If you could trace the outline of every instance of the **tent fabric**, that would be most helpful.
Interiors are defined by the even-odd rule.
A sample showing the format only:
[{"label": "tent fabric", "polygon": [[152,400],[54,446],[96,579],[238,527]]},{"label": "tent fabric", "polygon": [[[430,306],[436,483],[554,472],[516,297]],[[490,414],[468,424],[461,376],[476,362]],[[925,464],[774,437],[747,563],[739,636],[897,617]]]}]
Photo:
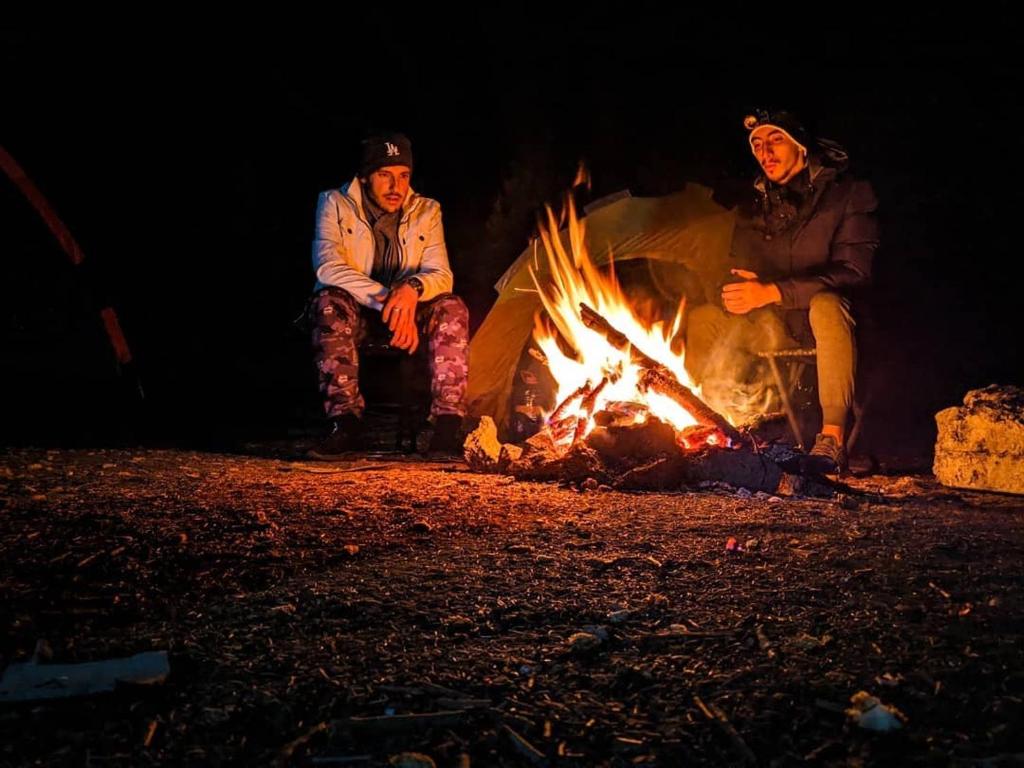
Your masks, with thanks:
[{"label": "tent fabric", "polygon": [[[710,189],[689,183],[681,192],[657,198],[623,197],[584,216],[585,240],[592,261],[597,266],[637,259],[648,259],[663,291],[678,291],[676,298],[682,298],[680,276],[688,270],[695,274],[706,295],[712,295],[728,272],[730,247],[735,220],[734,213],[712,200]],[[544,247],[536,240],[527,247],[495,285],[499,297],[470,343],[470,370],[468,392],[470,415],[490,415],[501,425],[505,423],[516,365],[532,332],[534,315],[542,306],[527,265],[532,265],[539,282],[551,275]]]}]

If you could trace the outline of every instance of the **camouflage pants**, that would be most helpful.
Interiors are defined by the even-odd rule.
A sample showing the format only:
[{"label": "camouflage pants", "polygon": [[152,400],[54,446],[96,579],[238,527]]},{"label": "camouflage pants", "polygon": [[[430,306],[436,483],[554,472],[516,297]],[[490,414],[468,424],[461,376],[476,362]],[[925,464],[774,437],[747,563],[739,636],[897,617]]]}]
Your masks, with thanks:
[{"label": "camouflage pants", "polygon": [[[361,415],[366,405],[358,381],[359,366],[358,347],[365,334],[367,319],[363,315],[364,311],[373,314],[369,322],[380,322],[380,312],[363,309],[350,294],[340,289],[326,288],[313,295],[310,310],[313,327],[312,338],[320,389],[327,417],[332,418],[349,413]],[[417,304],[416,319],[422,347],[425,336],[431,377],[431,415],[465,415],[468,372],[468,311],[462,300],[453,294],[443,294],[430,301]]]}]

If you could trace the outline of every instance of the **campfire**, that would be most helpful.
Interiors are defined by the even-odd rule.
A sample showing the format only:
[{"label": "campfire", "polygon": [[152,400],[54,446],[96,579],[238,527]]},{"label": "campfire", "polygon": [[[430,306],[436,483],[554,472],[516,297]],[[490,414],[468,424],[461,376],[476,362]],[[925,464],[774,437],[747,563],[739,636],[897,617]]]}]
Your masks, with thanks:
[{"label": "campfire", "polygon": [[702,402],[684,367],[684,350],[675,343],[685,313],[685,299],[681,301],[671,323],[638,317],[617,281],[613,261],[607,276],[597,270],[585,246],[584,222],[579,219],[570,198],[566,206],[569,250],[564,247],[553,210],[547,209],[547,225],[540,234],[550,269],[550,281],[542,282],[531,267],[530,271],[545,311],[538,316],[533,336],[557,385],[557,404],[544,423],[555,445],[569,450],[600,425],[641,425],[653,418],[672,426],[680,449],[693,450],[709,445],[728,447],[740,437],[728,422]]},{"label": "campfire", "polygon": [[605,274],[594,265],[585,243],[585,222],[579,219],[570,198],[562,220],[568,223],[565,235],[559,232],[559,219],[549,207],[539,238],[550,271],[541,278],[538,260],[529,270],[543,307],[536,318],[533,339],[557,385],[556,406],[545,416],[542,429],[522,445],[500,444],[494,422],[486,416],[466,441],[466,459],[476,469],[506,471],[525,479],[557,479],[636,488],[674,489],[695,483],[721,481],[763,491],[777,490],[782,473],[775,456],[758,448],[754,441],[703,401],[684,368],[685,351],[678,337],[685,314],[685,301],[680,301],[672,319],[640,317],[617,279],[613,264]]}]

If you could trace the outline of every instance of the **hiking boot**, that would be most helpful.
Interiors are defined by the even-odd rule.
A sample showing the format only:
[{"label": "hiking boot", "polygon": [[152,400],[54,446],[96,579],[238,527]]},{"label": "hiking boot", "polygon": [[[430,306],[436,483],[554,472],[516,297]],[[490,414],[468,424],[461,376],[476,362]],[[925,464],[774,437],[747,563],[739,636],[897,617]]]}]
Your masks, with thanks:
[{"label": "hiking boot", "polygon": [[847,459],[844,447],[834,436],[822,433],[816,436],[814,445],[809,453],[803,460],[803,468],[805,473],[822,474],[836,474],[841,472],[846,468]]},{"label": "hiking boot", "polygon": [[314,459],[325,460],[337,460],[343,458],[348,454],[361,450],[365,447],[364,426],[362,419],[353,414],[344,414],[333,419],[331,423],[331,432],[325,439],[308,451],[307,456]]},{"label": "hiking boot", "polygon": [[436,418],[433,432],[428,449],[428,453],[433,453],[457,456],[461,456],[463,452],[463,441],[461,435],[462,417],[455,415],[441,415]]}]

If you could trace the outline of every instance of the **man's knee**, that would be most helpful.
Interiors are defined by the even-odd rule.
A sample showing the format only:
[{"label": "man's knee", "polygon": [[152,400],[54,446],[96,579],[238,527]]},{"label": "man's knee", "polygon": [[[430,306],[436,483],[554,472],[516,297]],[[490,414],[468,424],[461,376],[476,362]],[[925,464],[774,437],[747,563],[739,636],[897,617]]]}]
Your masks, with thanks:
[{"label": "man's knee", "polygon": [[332,325],[336,323],[355,324],[359,316],[359,304],[351,294],[339,288],[325,288],[315,294],[312,305],[313,320],[318,324]]},{"label": "man's knee", "polygon": [[443,294],[433,300],[434,304],[434,312],[449,318],[468,321],[468,309],[462,299],[454,294]]},{"label": "man's knee", "polygon": [[688,310],[689,323],[704,324],[725,320],[727,316],[722,308],[714,304],[709,303],[705,303]]},{"label": "man's knee", "polygon": [[356,364],[357,355],[356,348],[361,341],[363,329],[359,312],[359,305],[351,295],[338,289],[320,291],[313,298],[309,314],[312,334],[312,344],[319,360],[326,358],[344,359],[347,364]]},{"label": "man's knee", "polygon": [[468,339],[469,325],[469,316],[468,309],[461,298],[453,294],[444,294],[431,301],[428,332],[431,336],[437,334],[450,339]]},{"label": "man's knee", "polygon": [[816,294],[811,298],[809,306],[809,321],[816,338],[820,331],[827,329],[842,329],[849,330],[853,328],[854,322],[848,300],[831,291],[824,291]]},{"label": "man's knee", "polygon": [[687,311],[687,336],[694,334],[704,334],[711,333],[725,325],[728,319],[723,309],[713,304],[701,304]]}]

